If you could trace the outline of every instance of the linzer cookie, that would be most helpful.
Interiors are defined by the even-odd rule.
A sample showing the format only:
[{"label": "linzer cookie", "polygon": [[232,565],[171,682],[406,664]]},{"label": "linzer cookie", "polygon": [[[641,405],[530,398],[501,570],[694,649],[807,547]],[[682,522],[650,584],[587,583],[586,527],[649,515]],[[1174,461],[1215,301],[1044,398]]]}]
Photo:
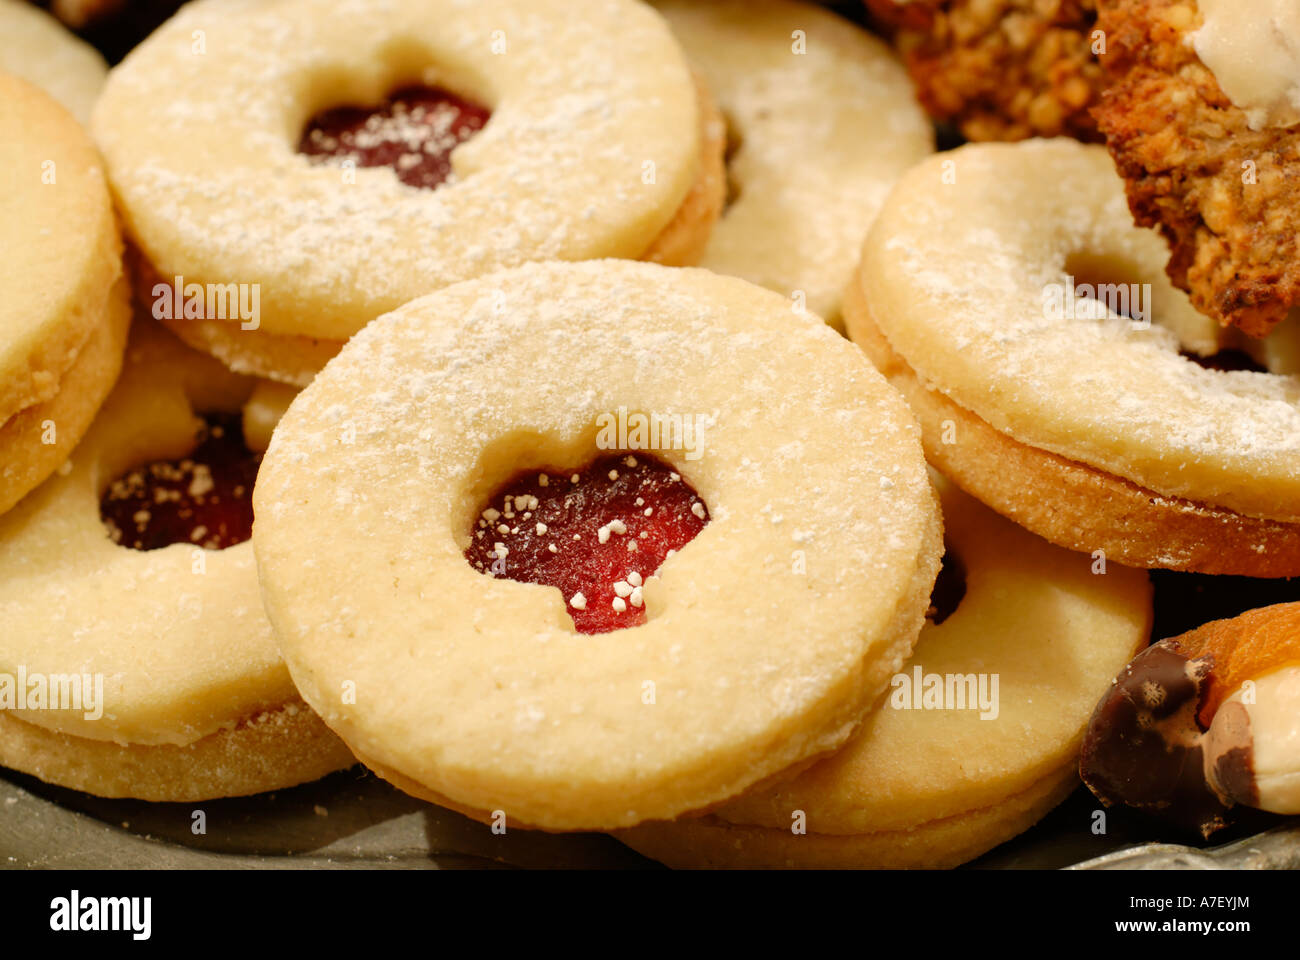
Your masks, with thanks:
[{"label": "linzer cookie", "polygon": [[947,551],[928,620],[909,663],[893,677],[883,702],[841,750],[788,780],[767,784],[704,815],[665,823],[647,823],[618,835],[623,842],[670,865],[689,867],[939,867],[960,865],[1028,828],[1078,786],[1078,747],[1094,701],[1120,663],[1146,642],[1151,622],[1151,587],[1144,572],[1112,566],[1099,575],[1088,557],[1054,547],[995,514],[941,480]]},{"label": "linzer cookie", "polygon": [[[410,0],[340,4],[325,0],[202,0],[188,5],[132,52],[112,76],[94,123],[134,246],[142,299],[182,338],[241,371],[304,384],[347,338],[384,311],[452,283],[528,261],[619,256],[682,264],[698,258],[723,201],[722,130],[663,19],[634,0],[586,5],[580,15],[559,0]],[[224,290],[258,287],[256,317],[229,308]],[[176,286],[206,294],[177,314],[167,291]]]},{"label": "linzer cookie", "polygon": [[792,317],[787,299],[748,283],[700,271],[610,260],[529,266],[451,287],[383,316],[355,337],[292,405],[274,434],[254,494],[254,544],[268,613],[299,691],[367,765],[405,791],[487,820],[554,830],[616,828],[709,806],[842,743],[914,645],[941,556],[939,518],[913,422],[903,403],[854,348],[815,317]]},{"label": "linzer cookie", "polygon": [[128,287],[122,276],[121,243],[100,159],[74,118],[48,95],[23,80],[0,73],[0,285],[0,514],[12,507],[65,461],[118,376],[130,313]]},{"label": "linzer cookie", "polygon": [[261,606],[250,536],[252,487],[260,454],[240,443],[242,405],[255,406],[265,421],[274,399],[249,404],[255,382],[188,348],[148,320],[135,325],[122,378],[66,466],[0,519],[0,712],[0,763],[50,782],[104,796],[177,801],[253,793],[309,781],[354,762],[349,752],[300,699],[277,652]]},{"label": "linzer cookie", "polygon": [[896,178],[933,149],[933,132],[914,100],[905,71],[884,43],[843,19],[813,4],[783,0],[666,0],[657,4],[716,99],[728,129],[728,203],[699,264],[717,272],[738,276],[778,292],[842,329],[840,298],[857,262],[862,238]]},{"label": "linzer cookie", "polygon": [[[970,145],[919,164],[900,180],[868,235],[858,276],[845,296],[848,333],[905,395],[922,423],[928,457],[934,465],[983,502],[1054,543],[1139,567],[1270,577],[1300,574],[1300,376],[1221,364],[1222,331],[1171,285],[1164,272],[1166,252],[1159,236],[1132,225],[1121,185],[1103,149],[1059,140]],[[1259,352],[1264,361],[1285,360],[1287,350]]]}]

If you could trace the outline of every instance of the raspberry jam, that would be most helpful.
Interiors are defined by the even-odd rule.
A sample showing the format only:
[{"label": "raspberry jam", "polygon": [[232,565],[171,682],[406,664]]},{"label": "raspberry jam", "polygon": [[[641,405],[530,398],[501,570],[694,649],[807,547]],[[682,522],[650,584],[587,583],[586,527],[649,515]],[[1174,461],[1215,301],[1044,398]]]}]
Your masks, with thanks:
[{"label": "raspberry jam", "polygon": [[100,501],[101,517],[114,543],[140,550],[154,550],[176,543],[188,543],[206,549],[220,550],[250,539],[253,517],[251,495],[262,456],[245,447],[240,414],[205,414],[205,426],[199,431],[197,447],[184,459],[153,462],[137,467],[112,482]]},{"label": "raspberry jam", "polygon": [[605,456],[579,471],[531,473],[520,475],[501,488],[476,520],[472,543],[465,555],[474,568],[490,576],[558,587],[578,632],[592,635],[645,623],[642,588],[663,561],[692,540],[709,521],[707,507],[689,483],[662,461],[642,454]]},{"label": "raspberry jam", "polygon": [[433,189],[445,182],[451,174],[450,156],[454,148],[482,129],[491,115],[487,109],[442,90],[416,85],[396,91],[386,102],[375,108],[348,106],[331,108],[310,119],[297,151],[320,163],[351,159],[359,167],[391,167],[402,182],[416,188]]}]

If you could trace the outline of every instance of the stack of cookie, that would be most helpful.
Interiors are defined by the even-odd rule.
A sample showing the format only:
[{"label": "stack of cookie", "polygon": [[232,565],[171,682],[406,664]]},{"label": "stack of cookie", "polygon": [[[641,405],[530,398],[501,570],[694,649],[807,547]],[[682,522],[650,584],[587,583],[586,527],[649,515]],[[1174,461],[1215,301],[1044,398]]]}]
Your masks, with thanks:
[{"label": "stack of cookie", "polygon": [[[360,0],[194,0],[109,72],[52,20],[18,0],[1,3],[0,123],[21,134],[5,147],[0,395],[0,620],[15,627],[0,637],[0,764],[100,796],[180,801],[255,793],[313,780],[359,761],[403,791],[501,828],[604,832],[669,865],[927,867],[960,865],[1031,826],[1079,785],[1078,758],[1094,707],[1151,637],[1151,567],[1280,578],[1300,572],[1300,393],[1282,336],[1251,351],[1272,373],[1210,371],[1186,358],[1240,347],[1162,275],[1162,241],[1134,224],[1105,150],[1068,141],[973,146],[933,155],[933,129],[888,44],[818,6],[792,0],[601,0],[574,10],[558,0]],[[1221,764],[1220,799],[1281,809],[1276,784],[1249,795]],[[1123,283],[1155,287],[1119,310],[1096,291]]]}]

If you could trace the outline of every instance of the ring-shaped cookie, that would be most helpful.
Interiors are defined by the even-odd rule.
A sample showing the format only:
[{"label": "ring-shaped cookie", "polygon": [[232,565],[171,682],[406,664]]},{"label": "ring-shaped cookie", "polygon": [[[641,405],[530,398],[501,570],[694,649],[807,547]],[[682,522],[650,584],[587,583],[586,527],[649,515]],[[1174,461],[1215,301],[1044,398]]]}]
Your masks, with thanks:
[{"label": "ring-shaped cookie", "polygon": [[[1127,565],[1268,578],[1300,574],[1300,524],[1249,518],[1225,509],[1164,496],[1106,472],[1021,443],[998,431],[929,385],[895,353],[871,320],[865,296],[856,281],[845,293],[845,309],[855,341],[905,398],[921,423],[927,458],[941,471],[1003,515],[1062,547],[1088,553],[1101,549],[1110,560]],[[1288,360],[1289,352],[1270,357],[1261,349],[1260,359]]]},{"label": "ring-shaped cookie", "polygon": [[47,94],[23,80],[0,73],[0,273],[0,514],[9,509],[64,461],[85,430],[118,375],[129,316],[129,291],[122,277],[121,244],[100,160],[92,143],[73,118]]},{"label": "ring-shaped cookie", "polygon": [[[659,238],[682,209],[703,170],[699,96],[684,58],[663,19],[633,0],[593,5],[578,16],[560,0],[406,0],[339,5],[327,0],[202,0],[187,5],[114,70],[93,121],[132,238],[163,281],[260,283],[260,334],[343,341],[383,311],[451,283],[529,260],[671,255]],[[374,103],[412,81],[438,86],[492,108],[487,127],[452,152],[453,180],[433,191],[407,187],[387,168],[315,166],[295,150],[309,117],[341,103]],[[717,205],[704,204],[690,230],[706,235]],[[166,109],[155,99],[165,85]]]},{"label": "ring-shaped cookie", "polygon": [[295,698],[186,745],[146,745],[114,743],[64,734],[20,720],[8,711],[0,711],[0,765],[26,773],[46,782],[108,798],[128,798],[164,802],[187,802],[254,794],[309,782],[356,763],[346,747],[301,700]]},{"label": "ring-shaped cookie", "polygon": [[[411,792],[483,814],[500,809],[510,823],[557,830],[623,826],[716,803],[770,775],[841,744],[915,641],[939,559],[939,521],[910,416],[899,398],[853,348],[817,319],[791,319],[788,300],[735,278],[624,261],[532,265],[454,286],[385,315],[360,332],[294,402],[273,437],[254,494],[254,541],[266,607],[297,686],[307,701],[367,764]],[[710,523],[644,584],[645,624],[602,635],[577,634],[558,589],[485,576],[463,556],[486,498],[518,471],[575,468],[597,454],[599,418],[622,409],[669,416],[701,412],[711,419],[696,459],[682,449],[648,449],[678,471],[708,504]]]},{"label": "ring-shaped cookie", "polygon": [[[891,691],[844,748],[788,780],[759,788],[700,817],[645,824],[618,835],[633,848],[675,866],[944,867],[968,861],[1028,828],[1078,785],[1077,754],[1095,699],[1110,681],[1109,668],[1127,661],[1148,639],[1152,617],[1151,586],[1144,572],[1113,565],[1096,575],[1090,558],[1057,548],[993,513],[946,481],[940,482],[948,550],[965,573],[965,594],[942,623],[927,622],[911,659],[891,683]],[[931,676],[956,693],[959,677],[965,699],[926,699]],[[799,810],[805,832],[795,833]]]},{"label": "ring-shaped cookie", "polygon": [[[284,751],[264,766],[260,787],[247,769],[195,770],[194,785],[231,782],[243,793],[285,786],[322,775],[322,757],[335,769],[349,763],[347,752],[300,703],[262,610],[251,542],[212,552],[184,542],[143,552],[114,544],[100,516],[100,498],[112,480],[142,462],[183,457],[194,447],[200,412],[238,412],[255,386],[252,380],[232,374],[214,359],[193,351],[145,319],[133,331],[121,379],[65,467],[0,519],[0,620],[7,628],[0,640],[0,671],[6,678],[81,675],[103,678],[99,710],[54,709],[50,703],[7,703],[1,762],[37,774],[64,769],[80,779],[59,782],[96,792],[116,790],[136,772],[147,778],[132,795],[153,796],[165,788],[185,791],[184,777],[170,773],[188,762],[245,754],[252,765],[260,761],[239,743],[262,742],[277,724],[289,731]],[[305,740],[317,745],[295,760],[291,746]]]},{"label": "ring-shaped cookie", "polygon": [[80,124],[89,124],[91,111],[106,81],[109,68],[98,51],[74,35],[53,17],[25,0],[0,0],[0,71],[19,77],[42,88],[72,113]]},{"label": "ring-shaped cookie", "polygon": [[[1104,149],[1065,140],[973,145],[927,160],[907,172],[890,195],[864,245],[859,279],[872,319],[891,346],[924,380],[997,430],[1025,444],[1095,467],[1170,497],[1180,497],[1262,519],[1300,520],[1300,377],[1205,369],[1179,353],[1179,339],[1165,327],[1166,317],[1195,311],[1163,274],[1167,252],[1159,236],[1133,225],[1119,180]],[[1111,311],[1101,320],[1070,309],[1056,310],[1053,294],[1072,272],[1080,284],[1088,274],[1113,284],[1149,284],[1152,312],[1149,330]]]},{"label": "ring-shaped cookie", "polygon": [[702,74],[727,121],[735,150],[727,165],[734,196],[713,231],[699,266],[737,276],[791,297],[801,296],[806,307],[841,330],[840,297],[857,264],[863,237],[893,183],[907,169],[933,150],[933,129],[914,99],[908,75],[884,42],[815,4],[782,0],[661,0],[655,6],[668,20],[696,70]]}]

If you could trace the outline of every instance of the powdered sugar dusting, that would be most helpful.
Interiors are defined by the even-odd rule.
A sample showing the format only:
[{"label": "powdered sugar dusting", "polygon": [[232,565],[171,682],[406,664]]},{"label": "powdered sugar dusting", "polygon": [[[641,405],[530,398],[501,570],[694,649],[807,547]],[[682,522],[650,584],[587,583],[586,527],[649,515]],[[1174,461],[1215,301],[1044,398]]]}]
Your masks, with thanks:
[{"label": "powdered sugar dusting", "polygon": [[[518,784],[521,805],[531,777],[614,786],[672,769],[687,755],[733,762],[729,746],[793,727],[808,750],[832,746],[843,725],[834,710],[867,695],[860,672],[908,636],[899,611],[910,609],[919,571],[938,561],[936,517],[915,425],[899,398],[853,347],[815,318],[792,317],[784,297],[705,271],[608,261],[531,265],[452,287],[382,317],[358,334],[297,399],[273,436],[255,492],[255,544],[270,614],[294,675],[313,678],[304,695],[366,755],[373,751],[429,784],[449,768],[491,770],[502,784]],[[606,636],[578,635],[568,617],[591,597],[481,574],[461,555],[475,531],[506,522],[503,502],[484,499],[515,471],[543,471],[562,489],[597,450],[597,417],[620,409],[710,415],[697,460],[678,449],[648,450],[698,490],[711,522],[640,584],[623,570],[613,598],[646,613],[646,623]],[[333,684],[360,674],[383,679],[385,698],[354,710],[338,706]],[[324,562],[308,574],[294,545],[305,543]],[[527,723],[511,721],[522,702],[532,705]],[[633,541],[610,525],[608,542]],[[355,597],[365,613],[344,613]]]},{"label": "powdered sugar dusting", "polygon": [[[599,0],[575,17],[564,3],[515,0],[404,2],[376,0],[200,0],[185,7],[115,70],[96,115],[96,130],[135,238],[162,275],[262,282],[262,330],[344,339],[380,312],[447,284],[529,259],[638,256],[673,215],[693,180],[697,164],[696,103],[690,74],[665,25],[633,0]],[[455,182],[433,192],[405,187],[389,169],[342,170],[314,166],[294,150],[308,117],[330,105],[376,101],[405,81],[439,85],[491,107],[494,115],[483,132],[451,154]],[[196,31],[203,36],[204,53],[193,53]]]},{"label": "powdered sugar dusting", "polygon": [[862,238],[896,178],[932,150],[932,130],[916,101],[907,74],[886,44],[857,27],[808,3],[670,0],[658,4],[729,121],[738,148],[729,168],[738,195],[715,229],[701,266],[748,279],[788,296],[802,290],[809,310],[835,322],[839,317],[840,296],[857,263]]},{"label": "powdered sugar dusting", "polygon": [[[1217,504],[1257,516],[1292,517],[1296,498],[1282,491],[1300,492],[1300,376],[1208,370],[1179,355],[1179,337],[1160,320],[1195,313],[1162,273],[1168,252],[1157,234],[1134,227],[1118,180],[1104,151],[1064,141],[966,147],[916,168],[894,194],[864,250],[864,276],[874,318],[899,353],[931,384],[996,427],[1023,442],[1108,470],[1162,493]],[[1153,324],[1145,331],[1114,312],[1095,320],[1053,315],[1044,309],[1044,288],[1066,282],[1067,266],[1082,254],[1103,263],[1093,281],[1150,283]],[[943,163],[956,163],[945,183]]]}]

